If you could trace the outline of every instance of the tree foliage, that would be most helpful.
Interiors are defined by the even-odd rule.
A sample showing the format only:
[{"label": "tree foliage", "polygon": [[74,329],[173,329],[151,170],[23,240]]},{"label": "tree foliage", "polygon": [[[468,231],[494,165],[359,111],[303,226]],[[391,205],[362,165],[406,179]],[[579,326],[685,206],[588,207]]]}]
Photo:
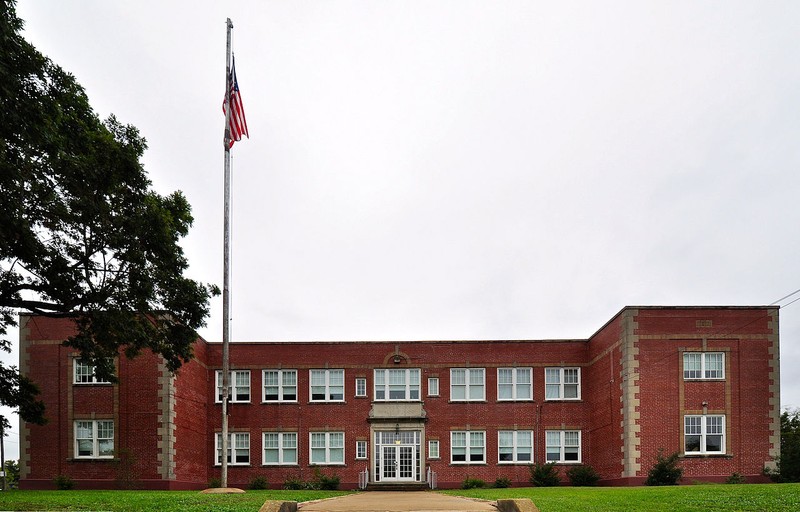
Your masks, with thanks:
[{"label": "tree foliage", "polygon": [[793,410],[785,410],[781,415],[781,453],[778,462],[778,479],[782,482],[800,482],[800,410],[795,409]]},{"label": "tree foliage", "polygon": [[[190,206],[180,191],[164,196],[155,193],[140,161],[147,143],[135,127],[122,124],[113,116],[101,123],[76,79],[40,53],[19,35],[23,22],[16,16],[14,0],[0,0],[3,15],[0,19],[0,167],[0,348],[8,351],[7,327],[15,325],[17,312],[76,318],[77,333],[65,343],[81,351],[83,359],[96,367],[98,376],[113,379],[113,360],[122,346],[129,357],[147,348],[163,356],[171,372],[192,357],[191,346],[208,313],[209,298],[218,288],[199,283],[182,275],[189,265],[178,242],[187,234],[192,221]],[[37,388],[13,367],[0,366],[0,404],[16,407],[25,421],[42,422],[43,405],[35,399]]]}]

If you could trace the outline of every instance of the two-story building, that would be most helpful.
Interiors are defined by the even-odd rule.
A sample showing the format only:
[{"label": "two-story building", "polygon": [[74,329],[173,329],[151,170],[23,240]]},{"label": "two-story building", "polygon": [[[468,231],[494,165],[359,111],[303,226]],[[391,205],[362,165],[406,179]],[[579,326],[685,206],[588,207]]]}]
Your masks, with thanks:
[{"label": "two-story building", "polygon": [[[310,480],[316,470],[341,478],[341,488],[356,488],[360,479],[376,486],[400,483],[457,487],[467,476],[491,482],[503,476],[517,485],[527,485],[532,462],[555,462],[563,474],[572,464],[590,464],[601,474],[603,484],[642,484],[659,451],[680,453],[686,480],[722,481],[735,472],[756,481],[779,453],[779,354],[778,307],[625,307],[588,339],[546,340],[319,342],[232,342],[230,350],[231,385],[228,452],[230,485],[244,487],[256,476],[264,476],[274,488],[291,479]],[[134,359],[116,358],[117,383],[100,382],[75,351],[61,344],[73,331],[71,318],[20,317],[20,367],[41,389],[49,424],[21,426],[21,488],[52,488],[54,476],[68,475],[82,488],[110,488],[134,481],[139,487],[159,489],[200,489],[221,473],[221,344],[196,340],[193,360],[171,376],[160,358],[148,352]]]}]

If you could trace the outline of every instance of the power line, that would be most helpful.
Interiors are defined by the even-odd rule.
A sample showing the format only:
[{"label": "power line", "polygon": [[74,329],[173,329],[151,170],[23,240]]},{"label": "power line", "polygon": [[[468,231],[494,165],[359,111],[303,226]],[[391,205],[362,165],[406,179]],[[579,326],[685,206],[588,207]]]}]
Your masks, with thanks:
[{"label": "power line", "polygon": [[[781,301],[786,299],[798,293],[800,293],[800,289],[799,289],[769,304],[770,305],[775,305]],[[791,302],[785,305],[788,305],[794,302],[799,299],[796,299]]]}]

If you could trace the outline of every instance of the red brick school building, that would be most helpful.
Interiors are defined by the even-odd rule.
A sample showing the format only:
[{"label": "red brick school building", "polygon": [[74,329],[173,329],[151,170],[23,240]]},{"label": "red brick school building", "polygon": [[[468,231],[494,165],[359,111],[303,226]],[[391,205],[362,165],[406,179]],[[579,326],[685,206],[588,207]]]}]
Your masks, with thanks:
[{"label": "red brick school building", "polygon": [[[342,487],[407,485],[457,487],[468,477],[493,482],[499,477],[509,478],[514,486],[528,485],[530,463],[554,461],[562,474],[575,463],[593,465],[606,485],[642,484],[660,449],[680,453],[685,481],[723,481],[735,472],[755,482],[779,453],[779,350],[778,307],[759,307],[625,307],[588,339],[540,340],[232,343],[230,350],[231,377],[229,485],[244,487],[257,476],[264,476],[272,487],[281,487],[288,479],[312,480],[315,470],[340,477]],[[131,360],[119,356],[115,361],[119,383],[97,382],[93,370],[61,342],[73,333],[72,320],[23,315],[20,320],[20,369],[40,387],[49,421],[45,426],[21,424],[21,488],[53,488],[56,475],[70,476],[79,488],[115,488],[125,479],[149,489],[200,489],[220,475],[221,385],[221,344],[197,339],[193,359],[172,377],[159,357],[148,353]]]}]

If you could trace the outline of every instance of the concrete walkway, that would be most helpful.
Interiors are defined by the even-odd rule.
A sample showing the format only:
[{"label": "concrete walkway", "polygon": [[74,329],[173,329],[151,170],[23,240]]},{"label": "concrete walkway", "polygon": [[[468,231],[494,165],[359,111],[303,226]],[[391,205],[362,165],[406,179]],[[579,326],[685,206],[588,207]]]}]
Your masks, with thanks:
[{"label": "concrete walkway", "polygon": [[416,512],[439,511],[457,511],[498,512],[494,502],[459,497],[449,496],[434,492],[392,492],[370,491],[334,498],[298,504],[298,512]]}]

